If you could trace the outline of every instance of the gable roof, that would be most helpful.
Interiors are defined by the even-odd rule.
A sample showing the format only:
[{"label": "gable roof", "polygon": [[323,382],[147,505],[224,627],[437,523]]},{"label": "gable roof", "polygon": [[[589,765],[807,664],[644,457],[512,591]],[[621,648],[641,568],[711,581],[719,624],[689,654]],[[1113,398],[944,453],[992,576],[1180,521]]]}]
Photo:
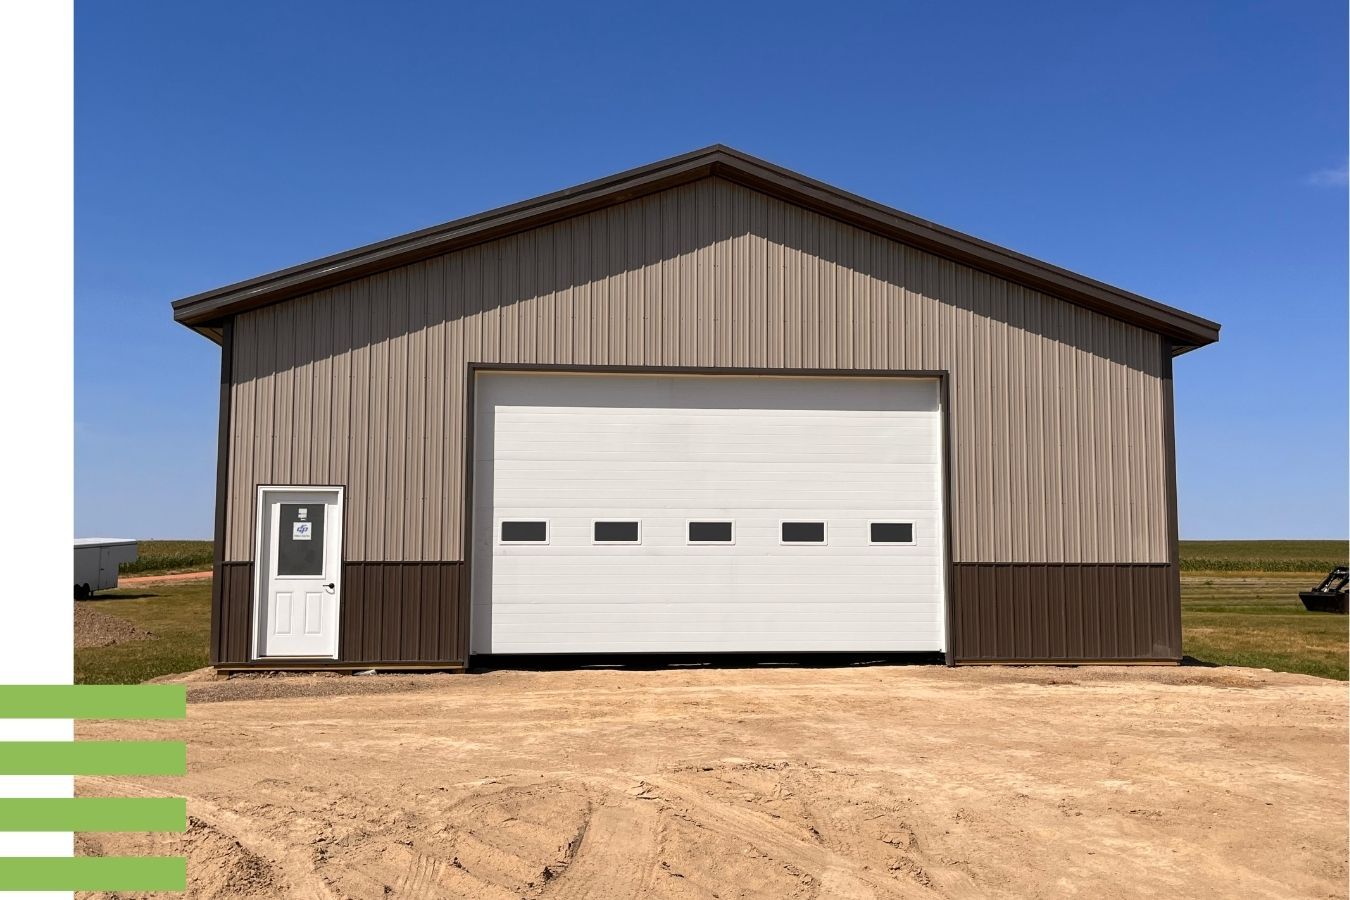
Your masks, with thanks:
[{"label": "gable roof", "polygon": [[1046,293],[1169,337],[1177,354],[1217,341],[1220,327],[1215,322],[899,211],[721,145],[712,146],[531,199],[350,250],[177,300],[172,305],[175,320],[219,341],[219,324],[229,316],[416,261],[600,209],[706,177],[720,177],[827,216]]}]

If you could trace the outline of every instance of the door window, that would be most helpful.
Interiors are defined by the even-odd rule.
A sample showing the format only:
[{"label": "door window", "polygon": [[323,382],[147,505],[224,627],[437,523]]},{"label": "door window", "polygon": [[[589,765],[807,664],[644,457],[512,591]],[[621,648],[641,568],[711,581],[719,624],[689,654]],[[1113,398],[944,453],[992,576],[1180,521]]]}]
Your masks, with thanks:
[{"label": "door window", "polygon": [[593,543],[602,544],[640,543],[640,521],[608,520],[598,520],[593,523]]},{"label": "door window", "polygon": [[324,572],[324,547],[325,503],[279,503],[279,516],[278,553],[276,575],[281,576],[322,576]]},{"label": "door window", "polygon": [[715,520],[713,521],[688,521],[688,544],[698,544],[733,543],[734,530],[732,520]]},{"label": "door window", "polygon": [[826,524],[822,521],[785,521],[780,524],[780,542],[784,544],[823,544],[826,540]]},{"label": "door window", "polygon": [[870,543],[874,545],[885,544],[914,544],[914,527],[912,522],[885,522],[875,521],[870,523]]},{"label": "door window", "polygon": [[537,543],[544,544],[548,543],[548,523],[544,520],[506,520],[501,522],[500,543]]}]

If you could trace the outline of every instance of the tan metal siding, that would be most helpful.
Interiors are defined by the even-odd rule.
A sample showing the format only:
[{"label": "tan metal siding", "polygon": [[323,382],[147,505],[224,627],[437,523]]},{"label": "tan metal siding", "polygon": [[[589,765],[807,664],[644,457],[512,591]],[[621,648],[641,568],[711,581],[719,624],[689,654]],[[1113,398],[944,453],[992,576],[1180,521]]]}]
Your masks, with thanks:
[{"label": "tan metal siding", "polygon": [[954,559],[973,562],[1167,562],[1162,383],[1165,343],[1153,333],[719,179],[705,180],[239,315],[235,339],[227,558],[252,558],[252,494],[257,483],[309,482],[347,485],[347,559],[381,561],[462,559],[465,366],[472,361],[551,364],[950,370]]}]

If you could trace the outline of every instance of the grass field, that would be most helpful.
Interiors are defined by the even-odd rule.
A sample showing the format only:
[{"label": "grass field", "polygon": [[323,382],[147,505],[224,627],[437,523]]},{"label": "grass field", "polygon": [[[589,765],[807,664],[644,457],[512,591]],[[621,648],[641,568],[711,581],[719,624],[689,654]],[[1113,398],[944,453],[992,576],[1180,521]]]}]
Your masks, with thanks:
[{"label": "grass field", "polygon": [[83,601],[99,612],[124,618],[155,634],[152,639],[75,651],[75,679],[77,683],[137,683],[162,675],[193,670],[208,665],[208,650],[211,584],[210,579],[122,589],[99,593],[96,600]]},{"label": "grass field", "polygon": [[1306,612],[1297,593],[1315,587],[1333,566],[1345,565],[1350,546],[1346,541],[1182,541],[1181,546],[1183,643],[1184,653],[1196,661],[1209,664],[1250,666],[1347,680],[1347,617]]},{"label": "grass field", "polygon": [[1210,571],[1297,572],[1320,571],[1324,574],[1334,566],[1346,564],[1350,546],[1346,541],[1314,540],[1290,541],[1180,541],[1181,567],[1183,571]]},{"label": "grass field", "polygon": [[[1260,542],[1183,542],[1182,612],[1184,654],[1197,664],[1250,666],[1347,680],[1347,617],[1306,612],[1296,594],[1316,585],[1338,558],[1346,558],[1346,541],[1264,541]],[[207,665],[210,581],[197,581],[123,589],[100,594],[95,604],[97,611],[124,617],[156,635],[154,639],[76,651],[76,681],[83,683],[134,683],[161,675],[191,670]],[[151,551],[145,559],[176,560],[204,549],[209,569],[211,543],[202,541],[147,541]],[[1209,560],[1216,568],[1199,571],[1193,564]],[[171,565],[155,571],[182,571],[182,567]]]},{"label": "grass field", "polygon": [[1325,573],[1310,573],[1303,577],[1287,573],[1244,574],[1182,572],[1183,652],[1195,661],[1210,664],[1249,666],[1347,680],[1347,616],[1307,612],[1296,594],[1315,586]]},{"label": "grass field", "polygon": [[213,543],[208,540],[142,540],[137,543],[138,560],[119,565],[119,575],[148,575],[211,570],[213,559]]}]

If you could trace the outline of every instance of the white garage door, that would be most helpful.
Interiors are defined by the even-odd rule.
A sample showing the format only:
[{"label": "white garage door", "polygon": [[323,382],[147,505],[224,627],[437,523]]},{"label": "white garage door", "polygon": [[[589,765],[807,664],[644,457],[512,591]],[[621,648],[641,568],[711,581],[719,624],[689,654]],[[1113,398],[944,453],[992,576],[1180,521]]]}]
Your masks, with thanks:
[{"label": "white garage door", "polygon": [[788,651],[930,651],[944,649],[942,455],[938,382],[932,379],[493,373],[476,376],[472,646],[473,653]]}]

